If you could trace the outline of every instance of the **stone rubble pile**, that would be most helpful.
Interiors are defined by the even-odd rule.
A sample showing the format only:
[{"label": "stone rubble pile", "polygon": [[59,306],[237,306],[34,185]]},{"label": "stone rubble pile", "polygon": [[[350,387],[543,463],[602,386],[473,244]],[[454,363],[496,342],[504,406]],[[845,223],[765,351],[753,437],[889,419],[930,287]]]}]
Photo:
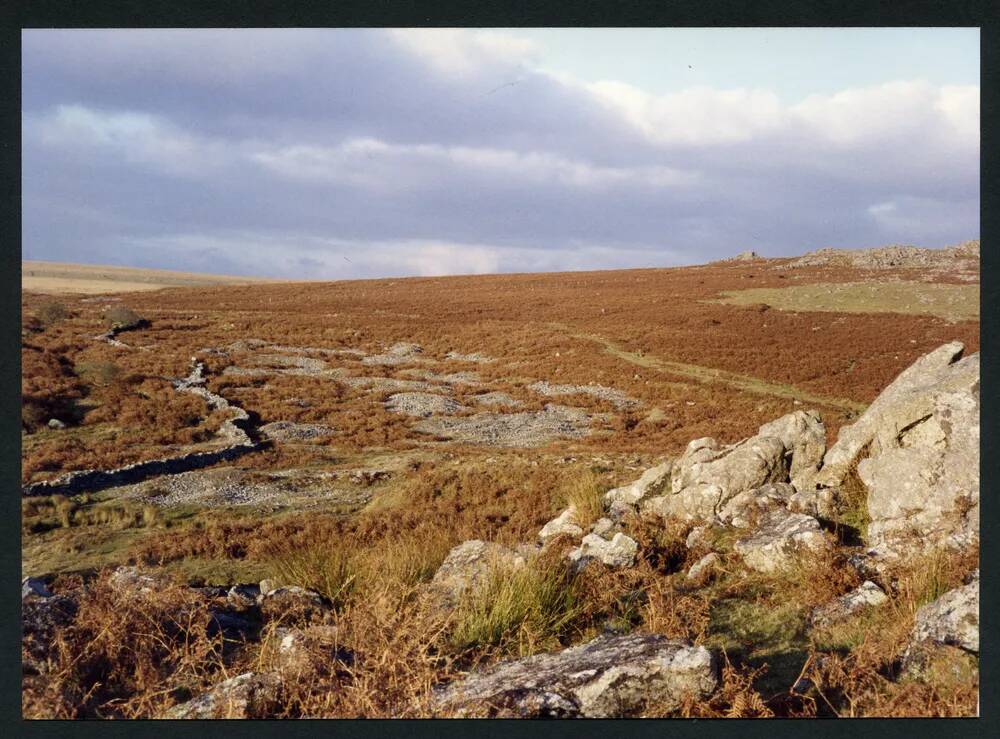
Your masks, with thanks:
[{"label": "stone rubble pile", "polygon": [[[866,492],[870,524],[861,557],[877,574],[880,564],[919,554],[929,546],[970,547],[979,544],[979,356],[963,357],[963,345],[953,342],[928,353],[898,376],[828,450],[823,422],[815,411],[798,410],[762,426],[754,436],[726,446],[711,438],[694,439],[679,458],[648,468],[637,480],[602,494],[603,515],[591,524],[572,505],[542,527],[535,542],[512,546],[477,539],[453,547],[423,592],[444,609],[454,609],[468,593],[483,586],[494,567],[516,569],[532,565],[543,551],[554,551],[570,572],[592,566],[627,569],[641,556],[639,543],[626,533],[634,516],[688,523],[687,547],[700,557],[684,576],[686,587],[700,587],[725,561],[713,547],[713,531],[731,531],[732,554],[752,570],[772,574],[795,563],[798,558],[824,556],[836,546],[829,520],[845,503],[843,487],[854,473]],[[676,709],[686,697],[706,698],[718,687],[718,659],[706,648],[652,634],[604,635],[561,651],[501,662],[434,689],[435,707],[448,715],[619,717]],[[222,633],[247,634],[290,611],[305,613],[316,627],[330,607],[318,593],[265,581],[220,590],[213,619]],[[967,583],[920,608],[903,663],[918,666],[925,650],[937,645],[979,653],[979,579],[977,570]],[[246,673],[170,710],[170,717],[200,718],[218,715],[265,716],[269,706],[280,699],[281,675]],[[52,594],[43,582],[26,578],[21,586],[30,669],[44,671],[45,645],[53,630],[73,618],[73,600]],[[821,629],[887,603],[886,582],[869,581],[811,612],[809,626]],[[156,590],[160,581],[131,569],[119,569],[112,581],[139,594]],[[219,403],[204,387],[203,364],[197,363],[189,377],[177,383],[178,390],[202,393],[209,403]],[[285,630],[279,644],[293,664],[297,646],[316,636]],[[237,408],[231,423],[233,438],[242,438],[245,414]],[[412,348],[396,346],[389,356],[412,358]]]},{"label": "stone rubble pile", "polygon": [[192,358],[192,370],[188,376],[173,383],[176,391],[197,395],[203,399],[211,409],[227,412],[228,417],[220,426],[217,435],[229,443],[221,449],[190,453],[140,462],[108,470],[94,469],[74,471],[54,479],[22,486],[22,497],[99,491],[107,488],[136,483],[156,476],[177,474],[231,460],[261,448],[262,443],[252,438],[253,428],[249,415],[244,409],[232,404],[220,395],[213,393],[205,387],[204,364]]}]

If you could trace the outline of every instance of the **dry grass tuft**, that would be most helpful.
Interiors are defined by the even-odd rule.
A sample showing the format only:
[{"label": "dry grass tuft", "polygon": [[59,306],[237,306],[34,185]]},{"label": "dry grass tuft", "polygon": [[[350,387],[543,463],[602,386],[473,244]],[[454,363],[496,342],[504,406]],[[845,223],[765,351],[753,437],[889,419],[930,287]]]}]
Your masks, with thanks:
[{"label": "dry grass tuft", "polygon": [[658,579],[651,584],[647,590],[647,601],[642,610],[643,623],[649,631],[662,634],[669,637],[689,639],[695,643],[703,643],[709,628],[711,613],[711,602],[701,590],[688,593],[678,591],[672,581],[667,579]]},{"label": "dry grass tuft", "polygon": [[938,550],[912,559],[887,573],[886,580],[892,584],[889,602],[849,624],[826,635],[814,644],[809,674],[820,700],[832,714],[840,716],[975,716],[978,706],[978,671],[968,663],[973,659],[949,649],[938,650],[926,668],[918,674],[901,674],[900,657],[908,644],[917,609],[961,584],[967,574],[978,565],[978,551],[942,551]]},{"label": "dry grass tuft", "polygon": [[589,469],[577,471],[562,484],[560,489],[561,497],[564,507],[571,507],[575,510],[574,517],[577,524],[585,528],[592,524],[604,515],[602,497],[603,491],[600,479]]},{"label": "dry grass tuft", "polygon": [[304,548],[295,546],[285,547],[274,551],[272,566],[272,576],[283,585],[294,585],[315,591],[327,599],[337,609],[346,604],[357,588],[360,569],[357,554],[349,549],[340,539],[326,542],[319,542]]},{"label": "dry grass tuft", "polygon": [[514,653],[523,655],[558,646],[561,638],[572,629],[574,622],[584,611],[572,575],[563,563],[540,554],[523,566],[493,565],[482,586],[469,591],[456,608],[455,623],[449,635],[451,648],[461,653],[494,649],[497,653]]}]

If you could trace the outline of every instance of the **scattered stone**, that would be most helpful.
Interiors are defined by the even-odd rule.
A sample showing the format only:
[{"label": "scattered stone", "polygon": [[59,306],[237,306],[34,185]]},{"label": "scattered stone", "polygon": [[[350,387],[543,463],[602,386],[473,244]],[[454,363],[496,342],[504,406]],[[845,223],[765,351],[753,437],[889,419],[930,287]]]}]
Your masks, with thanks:
[{"label": "scattered stone", "polygon": [[567,557],[580,568],[595,559],[612,568],[630,567],[634,563],[638,548],[638,543],[623,533],[618,531],[610,541],[592,533],[583,538],[579,547],[571,551]]},{"label": "scattered stone", "polygon": [[557,438],[581,438],[589,433],[590,416],[581,409],[549,404],[543,411],[511,413],[487,413],[457,418],[437,417],[423,419],[414,425],[414,430],[455,441],[505,447],[532,447],[541,445]]},{"label": "scattered stone", "polygon": [[830,548],[831,544],[823,534],[816,519],[802,514],[775,511],[766,515],[755,533],[749,537],[737,541],[734,546],[735,551],[741,555],[746,565],[752,569],[765,573],[772,573],[793,563],[796,556],[806,551],[822,551]]},{"label": "scattered stone", "polygon": [[260,600],[260,596],[266,596],[278,589],[279,585],[276,580],[270,579],[264,579],[260,581],[258,588],[259,592],[258,597],[258,603]]},{"label": "scattered stone", "polygon": [[467,362],[478,363],[491,363],[497,360],[493,358],[479,353],[473,353],[465,354],[454,351],[450,351],[444,356],[448,359]]},{"label": "scattered stone", "polygon": [[650,706],[664,712],[677,709],[685,697],[707,697],[717,686],[717,666],[711,653],[702,647],[656,635],[631,634],[622,636],[605,635],[585,644],[557,652],[504,662],[438,689],[434,703],[440,708],[458,716],[485,714],[497,716],[529,718],[548,717],[579,717],[602,718],[639,716]]},{"label": "scattered stone", "polygon": [[685,544],[688,549],[694,549],[699,547],[708,543],[708,536],[709,526],[697,526],[691,530],[685,540]]},{"label": "scattered stone", "polygon": [[187,702],[175,706],[166,711],[162,717],[170,719],[264,718],[278,708],[282,690],[281,680],[274,674],[260,674],[248,672],[221,682],[205,693]]},{"label": "scattered stone", "polygon": [[302,370],[307,374],[318,374],[329,368],[324,360],[297,355],[277,354],[261,354],[252,357],[251,366],[261,368],[292,368]]},{"label": "scattered stone", "polygon": [[697,584],[703,583],[708,577],[713,569],[721,559],[717,553],[711,552],[703,557],[691,567],[686,575],[686,579],[690,582]]},{"label": "scattered stone", "polygon": [[551,396],[576,394],[580,393],[589,395],[609,402],[617,408],[621,409],[630,408],[638,405],[639,401],[618,390],[596,384],[589,385],[551,384],[546,381],[538,381],[528,386],[529,389],[542,395]]},{"label": "scattered stone", "polygon": [[452,414],[467,410],[467,408],[451,398],[437,394],[412,392],[394,394],[387,399],[385,406],[388,411],[418,417],[429,417],[436,414]]},{"label": "scattered stone", "polygon": [[236,467],[218,467],[209,470],[188,472],[155,479],[119,489],[118,494],[123,498],[140,500],[160,507],[188,506],[193,505],[203,508],[220,508],[238,506],[251,506],[271,511],[291,505],[301,510],[332,502],[341,506],[359,508],[371,500],[373,491],[348,485],[346,479],[342,485],[333,484],[339,479],[337,472],[312,467],[265,470],[243,469]]},{"label": "scattered stone", "polygon": [[47,423],[48,428],[55,430],[62,430],[67,428],[67,424],[60,420],[56,418],[51,418]]},{"label": "scattered stone", "polygon": [[607,538],[607,535],[613,531],[615,527],[615,523],[610,518],[602,517],[595,522],[591,527],[590,533],[599,536],[603,538]]},{"label": "scattered stone", "polygon": [[328,437],[336,432],[332,427],[319,424],[297,423],[286,421],[277,421],[261,426],[259,430],[262,435],[271,440],[285,442],[296,442]]},{"label": "scattered stone", "polygon": [[583,530],[576,522],[576,507],[570,506],[557,517],[549,521],[539,532],[538,537],[543,544],[549,540],[558,536],[568,536],[575,539],[583,535]]},{"label": "scattered stone", "polygon": [[231,587],[226,594],[227,602],[232,606],[238,609],[246,609],[256,605],[262,593],[262,585],[267,584],[270,589],[268,592],[275,589],[271,580],[263,580],[260,586],[253,584],[238,584]]},{"label": "scattered stone", "polygon": [[108,583],[117,590],[146,595],[158,592],[168,585],[168,579],[160,574],[156,576],[142,573],[136,566],[122,566],[113,571],[108,579]]},{"label": "scattered stone", "polygon": [[865,609],[880,605],[889,599],[878,585],[868,579],[861,585],[850,592],[824,605],[814,609],[810,617],[810,622],[815,626],[822,627],[843,621]]},{"label": "scattered stone", "polygon": [[372,355],[363,358],[362,363],[368,365],[384,365],[388,366],[411,363],[418,361],[426,361],[421,359],[419,355],[424,351],[421,346],[414,343],[406,342],[399,342],[390,347],[384,354]]}]

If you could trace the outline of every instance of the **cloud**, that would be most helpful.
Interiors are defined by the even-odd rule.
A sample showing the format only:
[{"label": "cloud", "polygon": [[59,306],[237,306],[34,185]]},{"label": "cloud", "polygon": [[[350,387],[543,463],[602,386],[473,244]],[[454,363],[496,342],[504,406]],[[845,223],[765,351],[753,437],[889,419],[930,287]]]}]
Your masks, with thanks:
[{"label": "cloud", "polygon": [[96,262],[130,260],[151,266],[297,276],[360,276],[666,265],[707,261],[747,248],[778,256],[828,245],[852,247],[896,241],[940,246],[978,235],[979,88],[903,80],[782,103],[773,90],[693,88],[658,96],[614,79],[590,84],[536,67],[536,48],[500,32],[446,29],[268,31],[25,31],[23,38],[23,251],[26,256]]},{"label": "cloud", "polygon": [[62,152],[63,156],[94,155],[114,158],[122,164],[149,167],[169,175],[204,177],[210,175],[225,164],[231,153],[225,143],[212,141],[193,135],[157,116],[131,111],[99,111],[79,105],[60,105],[46,115],[27,118],[26,132],[43,147]]},{"label": "cloud", "polygon": [[411,51],[441,72],[453,75],[464,76],[492,65],[523,65],[537,56],[535,45],[530,41],[496,32],[484,31],[469,31],[451,28],[430,28],[426,29],[389,29],[387,33],[390,39],[399,45]]},{"label": "cloud", "polygon": [[[549,249],[526,249],[496,245],[407,240],[374,242],[321,238],[299,233],[228,232],[211,236],[199,234],[179,234],[166,237],[128,238],[107,246],[107,262],[116,263],[115,255],[128,254],[147,255],[166,252],[176,254],[194,271],[204,270],[211,266],[219,272],[236,275],[253,274],[262,265],[267,274],[292,279],[338,279],[404,276],[432,276],[614,268],[628,266],[639,256],[649,261],[649,251],[635,251],[626,247],[592,247]],[[675,266],[683,261],[679,255],[661,251],[654,259],[654,266]],[[153,261],[140,262],[139,266],[156,266]],[[247,264],[246,254],[254,255],[253,264]]]},{"label": "cloud", "polygon": [[777,130],[787,118],[775,93],[764,90],[717,90],[704,87],[697,87],[666,95],[655,96],[623,82],[603,81],[587,86],[597,99],[619,112],[653,142],[668,144],[690,144],[699,145],[728,144],[750,140],[757,135]]},{"label": "cloud", "polygon": [[631,183],[653,187],[669,187],[694,182],[698,175],[662,166],[640,167],[602,167],[544,152],[525,152],[488,148],[439,146],[435,144],[415,145],[397,145],[370,138],[349,140],[336,147],[297,146],[255,153],[253,159],[281,176],[308,181],[345,182],[374,189],[403,187],[414,181],[427,181],[446,169],[457,170],[456,174],[475,172],[477,176],[504,177],[530,185],[553,183],[571,188],[599,188]]}]

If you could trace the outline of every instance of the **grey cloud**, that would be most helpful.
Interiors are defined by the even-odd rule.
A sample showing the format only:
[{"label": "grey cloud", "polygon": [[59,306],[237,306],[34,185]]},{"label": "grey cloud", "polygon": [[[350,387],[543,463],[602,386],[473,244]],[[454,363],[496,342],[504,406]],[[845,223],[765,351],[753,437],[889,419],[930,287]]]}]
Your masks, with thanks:
[{"label": "grey cloud", "polygon": [[[683,128],[679,117],[706,113],[662,104],[632,110],[601,99],[585,87],[533,71],[520,57],[471,46],[423,53],[385,31],[76,31],[24,32],[23,254],[30,257],[294,277],[659,266],[705,261],[749,247],[775,256],[823,246],[864,246],[891,240],[938,246],[978,235],[978,136],[954,131],[971,104],[968,93],[946,95],[916,85],[811,101],[800,110],[765,111],[747,135],[728,142],[699,137],[698,126]],[[664,120],[683,134],[672,138],[656,133]],[[884,100],[895,104],[885,119],[877,117]]]}]

